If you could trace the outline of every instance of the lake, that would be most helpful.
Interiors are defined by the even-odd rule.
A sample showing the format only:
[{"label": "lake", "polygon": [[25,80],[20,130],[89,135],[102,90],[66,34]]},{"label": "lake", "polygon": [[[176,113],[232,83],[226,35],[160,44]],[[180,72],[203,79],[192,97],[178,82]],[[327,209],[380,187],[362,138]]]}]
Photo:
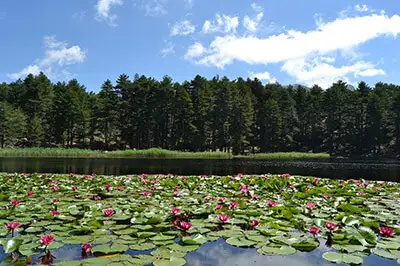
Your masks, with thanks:
[{"label": "lake", "polygon": [[341,159],[305,160],[282,161],[272,160],[274,161],[245,159],[222,160],[194,159],[137,159],[127,158],[123,159],[113,158],[35,158],[5,157],[0,159],[0,172],[25,172],[30,173],[34,172],[47,173],[68,173],[89,174],[93,173],[105,175],[114,175],[137,174],[145,173],[154,174],[160,173],[165,174],[171,173],[181,175],[199,175],[203,174],[214,175],[230,175],[239,173],[250,174],[283,173],[289,173],[295,175],[314,176],[330,178],[359,178],[392,181],[400,181],[400,161],[357,161]]}]

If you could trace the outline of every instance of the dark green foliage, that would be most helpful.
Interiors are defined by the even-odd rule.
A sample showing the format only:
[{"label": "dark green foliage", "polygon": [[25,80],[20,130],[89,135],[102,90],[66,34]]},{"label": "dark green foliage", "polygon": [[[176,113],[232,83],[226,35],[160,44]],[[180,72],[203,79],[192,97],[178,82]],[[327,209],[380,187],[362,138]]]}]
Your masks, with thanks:
[{"label": "dark green foliage", "polygon": [[400,152],[400,87],[392,84],[377,83],[373,88],[361,81],[355,90],[344,81],[338,81],[325,91],[316,85],[310,88],[298,85],[283,86],[277,83],[263,85],[259,80],[243,79],[230,80],[226,77],[215,77],[210,80],[198,75],[191,81],[176,83],[167,75],[160,81],[144,76],[135,75],[132,81],[127,74],[120,75],[115,84],[108,79],[97,93],[89,92],[75,79],[68,82],[52,84],[45,74],[41,73],[37,76],[29,75],[23,80],[0,84],[0,143],[2,147],[28,146],[61,147],[78,147],[104,150],[157,148],[186,151],[219,151],[237,154],[298,151],[303,152],[326,152],[335,156],[378,156],[397,157]]}]

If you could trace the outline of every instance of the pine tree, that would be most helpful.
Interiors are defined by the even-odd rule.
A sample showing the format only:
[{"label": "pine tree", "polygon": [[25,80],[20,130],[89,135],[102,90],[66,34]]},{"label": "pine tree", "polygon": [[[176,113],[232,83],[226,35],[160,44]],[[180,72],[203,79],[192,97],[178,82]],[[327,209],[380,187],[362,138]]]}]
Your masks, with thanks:
[{"label": "pine tree", "polygon": [[98,118],[99,120],[99,128],[101,133],[103,133],[105,147],[107,150],[112,142],[116,143],[117,139],[118,133],[117,134],[119,116],[118,111],[119,102],[117,93],[114,88],[110,80],[106,80],[102,86],[98,96],[99,100],[99,109],[100,113]]}]

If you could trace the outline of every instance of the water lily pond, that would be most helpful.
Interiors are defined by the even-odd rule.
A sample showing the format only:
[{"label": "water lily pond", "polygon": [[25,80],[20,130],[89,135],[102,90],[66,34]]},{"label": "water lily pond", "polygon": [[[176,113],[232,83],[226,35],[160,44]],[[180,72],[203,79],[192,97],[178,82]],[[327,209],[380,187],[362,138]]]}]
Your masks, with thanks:
[{"label": "water lily pond", "polygon": [[288,175],[184,176],[162,175],[102,176],[23,174],[2,174],[0,188],[0,255],[1,265],[53,264],[58,265],[233,265],[332,265],[336,263],[342,265],[398,265],[400,261],[400,185],[396,183],[358,180],[333,180]]}]

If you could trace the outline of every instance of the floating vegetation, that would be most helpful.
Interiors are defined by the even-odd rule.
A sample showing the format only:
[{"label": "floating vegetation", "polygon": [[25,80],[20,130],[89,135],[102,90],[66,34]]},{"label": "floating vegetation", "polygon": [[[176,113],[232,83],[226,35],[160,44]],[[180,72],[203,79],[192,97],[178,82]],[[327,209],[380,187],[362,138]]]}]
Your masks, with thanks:
[{"label": "floating vegetation", "polygon": [[[2,264],[26,265],[34,263],[61,265],[186,265],[185,256],[202,245],[222,238],[231,246],[243,248],[256,248],[259,254],[266,256],[292,255],[298,252],[312,252],[321,245],[327,245],[329,250],[322,255],[325,260],[337,263],[362,264],[364,258],[372,254],[400,262],[400,185],[392,182],[367,182],[363,180],[334,180],[295,176],[287,174],[280,175],[234,176],[175,176],[171,175],[97,176],[27,174],[3,174],[0,178],[0,225],[0,243],[7,257]],[[81,256],[75,260],[62,261],[55,256],[56,251],[66,245],[72,245],[81,248]]]}]

